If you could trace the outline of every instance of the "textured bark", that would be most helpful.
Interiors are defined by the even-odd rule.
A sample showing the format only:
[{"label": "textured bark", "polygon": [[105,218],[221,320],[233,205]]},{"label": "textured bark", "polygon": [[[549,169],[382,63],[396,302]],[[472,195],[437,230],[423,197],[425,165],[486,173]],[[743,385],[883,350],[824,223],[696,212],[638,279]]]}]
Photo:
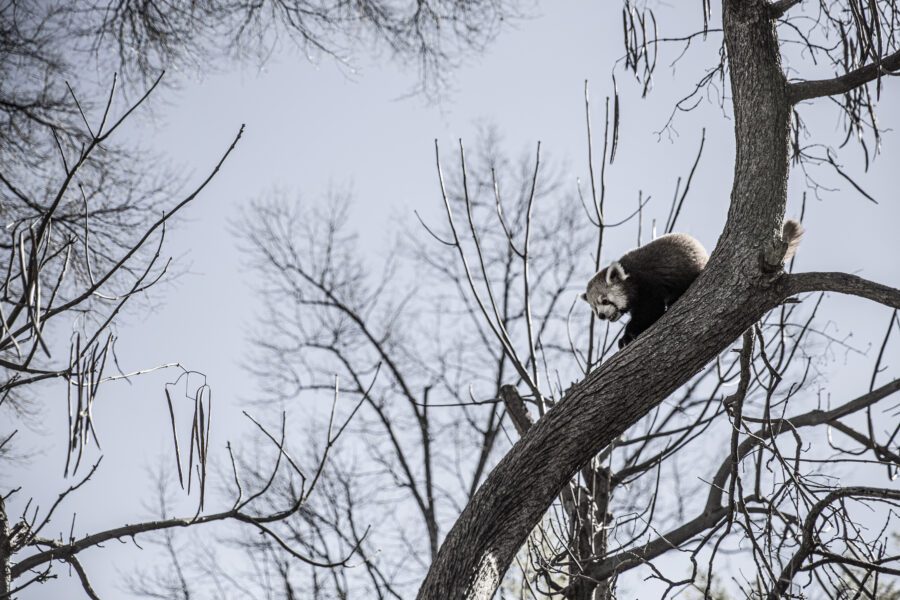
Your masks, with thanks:
[{"label": "textured bark", "polygon": [[5,598],[9,595],[11,583],[11,557],[12,553],[11,542],[11,535],[8,518],[6,510],[4,497],[0,496],[0,598]]},{"label": "textured bark", "polygon": [[491,599],[506,569],[535,526],[569,480],[593,456],[694,375],[784,297],[789,288],[785,278],[763,273],[763,261],[779,243],[786,201],[791,103],[782,69],[774,27],[766,0],[724,0],[723,22],[729,62],[735,118],[736,164],[727,224],[708,265],[692,287],[663,318],[624,350],[569,390],[562,401],[535,423],[495,468],[466,507],[445,540],[418,594],[421,600]]}]

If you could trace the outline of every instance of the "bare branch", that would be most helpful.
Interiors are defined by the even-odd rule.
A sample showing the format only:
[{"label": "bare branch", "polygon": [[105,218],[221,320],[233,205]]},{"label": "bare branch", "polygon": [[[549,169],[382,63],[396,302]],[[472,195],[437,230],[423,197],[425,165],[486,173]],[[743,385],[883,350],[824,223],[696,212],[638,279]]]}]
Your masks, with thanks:
[{"label": "bare branch", "polygon": [[776,600],[784,595],[804,561],[815,551],[817,544],[817,523],[820,516],[832,503],[849,498],[860,499],[889,500],[900,501],[900,491],[880,488],[860,487],[848,487],[832,491],[814,505],[805,519],[802,530],[803,536],[800,547],[781,573],[775,585],[767,596],[768,600]]},{"label": "bare branch", "polygon": [[900,68],[900,50],[873,63],[864,66],[838,77],[822,80],[791,82],[789,86],[790,102],[795,103],[810,99],[847,93],[882,76],[895,74]]},{"label": "bare branch", "polygon": [[900,290],[885,285],[870,281],[854,275],[836,272],[811,272],[787,275],[784,297],[805,292],[826,291],[842,293],[862,297],[896,309],[900,307]]}]

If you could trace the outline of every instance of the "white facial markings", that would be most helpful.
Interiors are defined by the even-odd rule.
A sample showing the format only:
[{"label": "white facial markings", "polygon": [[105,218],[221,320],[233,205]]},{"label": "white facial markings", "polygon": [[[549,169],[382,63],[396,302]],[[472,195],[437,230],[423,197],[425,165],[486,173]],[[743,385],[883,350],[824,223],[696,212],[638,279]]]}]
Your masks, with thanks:
[{"label": "white facial markings", "polygon": [[609,304],[605,306],[612,309],[615,315],[609,315],[608,317],[611,321],[615,321],[619,319],[624,311],[627,309],[628,299],[623,288],[618,285],[609,286],[607,297]]},{"label": "white facial markings", "polygon": [[627,309],[627,297],[624,291],[620,285],[615,284],[608,286],[602,286],[603,290],[593,297],[589,296],[589,302],[595,313],[601,319],[613,321],[617,321]]},{"label": "white facial markings", "polygon": [[581,295],[589,304],[597,317],[602,320],[616,321],[620,319],[623,313],[629,310],[629,300],[623,283],[628,277],[620,263],[614,261],[605,269],[596,275],[588,282],[586,294]]},{"label": "white facial markings", "polygon": [[599,302],[593,306],[598,317],[602,319],[608,319],[615,322],[619,316],[619,312],[616,306],[612,304],[603,304]]}]

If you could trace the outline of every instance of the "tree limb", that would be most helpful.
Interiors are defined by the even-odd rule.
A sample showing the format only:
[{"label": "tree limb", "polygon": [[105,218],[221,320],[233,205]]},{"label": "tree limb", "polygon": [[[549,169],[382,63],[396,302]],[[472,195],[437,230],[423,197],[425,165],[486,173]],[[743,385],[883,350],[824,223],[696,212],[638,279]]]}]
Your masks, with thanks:
[{"label": "tree limb", "polygon": [[829,79],[806,81],[800,81],[789,84],[789,95],[792,102],[796,103],[804,100],[833,95],[843,94],[872,81],[883,75],[896,73],[900,68],[900,49],[898,51],[882,58],[876,62],[864,66],[849,72],[844,75]]},{"label": "tree limb", "polygon": [[900,290],[853,275],[839,272],[810,272],[786,276],[786,296],[807,292],[823,291],[828,292],[835,292],[862,297],[896,309],[900,307]]},{"label": "tree limb", "polygon": [[[638,566],[684,544],[696,536],[714,527],[728,515],[730,507],[722,505],[726,482],[733,474],[735,465],[761,444],[783,433],[787,433],[803,427],[810,427],[827,424],[845,431],[838,420],[872,405],[900,390],[900,380],[894,380],[872,391],[833,409],[826,411],[816,409],[791,418],[771,421],[747,437],[722,463],[710,484],[710,491],[703,511],[691,520],[642,545],[623,550],[585,567],[584,575],[588,578],[603,580]],[[869,448],[874,445],[858,439]]]},{"label": "tree limb", "polygon": [[74,556],[69,556],[65,559],[73,568],[76,572],[81,582],[83,589],[91,600],[100,600],[100,599],[95,590],[94,590],[86,572],[78,559]]},{"label": "tree limb", "polygon": [[[283,512],[259,516],[247,514],[235,509],[193,518],[175,518],[158,520],[126,525],[86,536],[67,544],[54,543],[52,547],[23,559],[11,568],[12,579],[16,579],[28,571],[53,560],[66,560],[89,548],[98,546],[109,541],[122,538],[131,538],[142,533],[203,524],[226,520],[233,520],[255,526],[283,545],[280,539],[268,531],[263,525],[287,517]],[[291,551],[292,555],[310,565],[327,568],[346,564],[350,556],[336,563],[323,563]]]},{"label": "tree limb", "polygon": [[880,488],[860,487],[849,487],[833,491],[813,506],[805,520],[803,528],[803,537],[800,547],[782,572],[773,588],[767,596],[768,600],[776,600],[782,597],[788,589],[794,577],[806,559],[815,549],[818,544],[816,533],[816,524],[821,513],[833,502],[847,498],[869,498],[879,500],[900,500],[900,491]]}]

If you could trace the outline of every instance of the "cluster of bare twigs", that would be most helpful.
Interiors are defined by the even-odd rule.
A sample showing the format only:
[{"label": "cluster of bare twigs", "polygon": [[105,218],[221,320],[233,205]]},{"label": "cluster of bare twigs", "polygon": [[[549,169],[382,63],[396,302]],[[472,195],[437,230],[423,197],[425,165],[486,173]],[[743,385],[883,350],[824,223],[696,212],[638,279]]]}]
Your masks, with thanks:
[{"label": "cluster of bare twigs", "polygon": [[[778,25],[782,50],[788,62],[787,74],[803,76],[793,94],[798,101],[827,95],[839,114],[844,136],[833,143],[821,143],[822,131],[810,131],[799,108],[794,111],[793,158],[804,174],[808,186],[816,195],[837,190],[839,185],[828,183],[828,172],[838,177],[837,183],[848,183],[867,199],[875,201],[838,160],[838,151],[855,141],[861,150],[863,170],[867,170],[879,152],[882,133],[875,111],[886,79],[896,76],[900,66],[900,39],[897,32],[900,19],[900,7],[895,0],[872,2],[860,0],[844,3],[821,0],[772,2],[771,12]],[[653,8],[642,3],[626,2],[623,8],[624,56],[617,64],[633,74],[646,97],[652,87],[652,82],[659,65],[659,47],[664,44],[682,47],[669,66],[674,67],[697,40],[721,33],[721,29],[708,27],[712,8],[707,0],[701,0],[705,24],[701,30],[683,35],[669,36],[662,34]],[[713,95],[715,101],[725,110],[727,63],[724,42],[720,42],[718,60],[696,83],[690,92],[674,104],[673,112],[662,130],[669,131],[678,113],[691,111]],[[837,77],[826,80],[809,80],[810,68],[818,68],[828,75],[835,73]]]},{"label": "cluster of bare twigs", "polygon": [[[102,385],[150,371],[108,373],[115,360],[113,321],[128,302],[160,281],[170,262],[161,258],[166,225],[184,207],[196,198],[221,167],[241,137],[243,127],[206,178],[180,200],[173,202],[122,248],[118,256],[104,253],[110,247],[93,245],[99,225],[92,218],[95,209],[89,198],[112,190],[84,191],[92,182],[81,173],[114,132],[146,100],[157,85],[158,81],[118,118],[111,118],[116,87],[112,88],[98,124],[93,125],[72,92],[90,142],[75,150],[56,137],[61,175],[52,196],[16,184],[14,175],[0,171],[8,239],[0,300],[0,350],[5,379],[0,384],[0,406],[22,399],[21,391],[61,379],[66,385],[69,410],[69,430],[65,474],[76,474],[90,442],[98,439],[93,420],[94,404]],[[0,562],[4,569],[0,592],[6,598],[28,587],[55,577],[54,566],[59,561],[70,564],[90,598],[98,597],[77,555],[111,540],[159,531],[170,537],[170,529],[230,520],[252,526],[283,552],[314,567],[329,570],[346,564],[366,535],[364,531],[343,557],[325,556],[315,558],[315,542],[299,546],[284,540],[272,527],[300,512],[321,480],[329,452],[349,424],[329,425],[326,443],[310,478],[286,451],[284,415],[279,437],[247,415],[277,450],[266,477],[241,478],[233,453],[231,459],[235,499],[231,508],[217,513],[203,513],[207,488],[211,415],[211,389],[204,381],[197,387],[190,381],[193,374],[174,364],[156,368],[179,368],[182,372],[170,386],[185,387],[184,395],[193,405],[186,462],[181,455],[173,396],[168,385],[165,391],[172,425],[178,481],[190,493],[195,476],[199,490],[198,512],[189,518],[172,518],[162,514],[159,520],[141,522],[78,537],[73,514],[68,536],[47,537],[45,531],[52,526],[58,508],[93,477],[100,464],[99,459],[79,481],[67,488],[45,512],[28,500],[17,520],[9,517],[5,502],[20,491],[18,487],[1,497]],[[72,202],[79,202],[83,220],[75,230],[66,225],[65,212]],[[69,324],[73,329],[67,353],[56,347],[57,330]],[[276,480],[292,491],[288,502],[282,489],[276,502]],[[335,382],[332,424],[339,393]],[[3,440],[4,447],[13,438],[14,432]],[[358,408],[347,414],[348,422]]]},{"label": "cluster of bare twigs", "polygon": [[[36,389],[63,380],[68,398],[68,434],[65,476],[75,475],[103,433],[95,430],[93,416],[98,394],[109,382],[152,371],[122,372],[115,355],[117,315],[161,280],[171,266],[162,253],[167,223],[205,187],[239,140],[241,131],[206,179],[180,201],[170,200],[179,185],[171,173],[151,173],[113,135],[160,84],[160,72],[168,68],[211,68],[210,57],[228,53],[241,58],[251,53],[263,59],[285,39],[297,44],[309,55],[324,54],[346,63],[361,42],[375,42],[397,59],[417,66],[421,90],[431,94],[445,88],[451,67],[467,52],[483,48],[519,9],[504,0],[465,1],[441,0],[402,4],[378,2],[335,3],[328,6],[304,0],[265,3],[219,2],[82,3],[78,5],[11,0],[0,3],[0,166],[0,220],[4,228],[0,241],[3,269],[0,281],[0,410],[24,413],[35,409]],[[198,513],[192,518],[137,525],[77,540],[74,521],[67,541],[43,539],[51,514],[42,517],[26,508],[19,520],[10,520],[4,504],[1,511],[0,560],[3,597],[53,576],[51,567],[58,559],[68,562],[90,597],[97,596],[75,554],[122,535],[221,520],[252,522],[260,529],[303,511],[313,488],[325,480],[324,460],[346,423],[328,437],[323,457],[310,483],[306,481],[280,441],[266,434],[280,449],[272,476],[252,479],[261,490],[242,502],[236,460],[232,457],[239,499],[229,512],[200,516],[206,502],[211,418],[211,390],[205,383],[174,398],[166,386],[179,484],[189,492],[199,487]],[[329,567],[347,563],[303,541],[284,542],[272,531],[267,539],[282,552],[305,547],[311,565]],[[99,85],[83,78],[88,61],[100,72],[118,71],[105,102],[91,103],[92,93],[76,93]],[[143,82],[150,88],[120,115],[116,117],[117,82],[128,96]],[[194,406],[188,434],[175,418],[184,400]],[[156,367],[178,369],[177,383],[189,386],[195,374],[174,363]],[[252,516],[245,510],[250,502],[269,502],[271,512]],[[15,429],[0,439],[0,455],[5,456],[15,444]],[[50,509],[91,479],[97,464]],[[289,500],[290,510],[275,509],[275,490]],[[365,536],[363,527],[346,553],[353,554]],[[275,475],[284,460],[290,465],[293,476]],[[297,476],[304,482],[299,493],[292,483]],[[22,560],[29,549],[41,551]]]},{"label": "cluster of bare twigs", "polygon": [[[821,143],[821,133],[810,131],[799,108],[794,112],[793,158],[804,174],[807,184],[817,196],[825,192],[834,191],[836,184],[830,184],[817,167],[821,167],[837,176],[837,183],[848,183],[867,200],[877,202],[853,176],[849,175],[839,158],[839,151],[855,141],[861,151],[862,167],[865,172],[880,151],[883,130],[877,119],[876,106],[881,95],[885,79],[895,76],[900,67],[900,42],[897,25],[900,18],[900,6],[892,0],[884,2],[862,2],[855,0],[848,3],[814,2],[811,7],[787,9],[779,20],[786,49],[804,66],[791,71],[805,74],[811,63],[831,70],[840,75],[832,79],[800,82],[793,93],[798,101],[826,95],[838,112],[844,136],[831,143]],[[815,136],[816,142],[807,141]]]},{"label": "cluster of bare twigs", "polygon": [[283,0],[271,2],[249,2],[245,0],[205,0],[188,4],[175,1],[136,3],[89,2],[69,15],[75,28],[96,54],[108,61],[111,56],[119,57],[115,68],[145,77],[162,69],[183,66],[209,68],[209,58],[226,53],[241,58],[251,55],[263,61],[284,42],[295,44],[311,59],[324,55],[353,68],[354,57],[363,42],[385,48],[395,59],[415,66],[418,71],[418,89],[437,99],[450,82],[449,74],[465,55],[482,50],[498,34],[504,23],[519,16],[522,11],[519,3],[502,0],[422,0],[415,2],[386,2],[379,0],[322,3],[309,0]]},{"label": "cluster of bare twigs", "polygon": [[[89,444],[99,439],[92,417],[99,390],[109,382],[142,374],[154,369],[124,374],[115,359],[114,319],[129,302],[160,282],[170,265],[161,253],[167,224],[205,188],[234,149],[244,131],[242,127],[211,171],[194,189],[169,205],[138,231],[110,231],[102,196],[120,191],[136,196],[141,190],[118,187],[123,183],[93,176],[111,137],[157,88],[159,79],[119,116],[114,116],[115,82],[98,119],[94,121],[70,87],[69,94],[85,129],[78,138],[63,137],[57,128],[47,128],[57,148],[55,185],[35,187],[25,175],[27,169],[0,170],[4,227],[4,274],[0,287],[0,362],[5,377],[0,382],[0,408],[26,406],[27,393],[60,379],[65,385],[70,413],[65,475],[76,475]],[[205,382],[191,389],[190,374],[175,363],[155,368],[177,368],[183,372],[171,385],[183,383],[193,407],[186,462],[182,459],[172,393],[166,388],[174,438],[178,480],[189,493],[195,476],[199,490],[197,514],[188,518],[165,518],[118,527],[81,537],[77,536],[74,515],[67,536],[48,537],[45,532],[55,524],[57,509],[93,478],[101,462],[97,460],[86,474],[60,494],[48,511],[26,501],[18,519],[11,518],[6,508],[9,498],[22,492],[18,487],[1,496],[0,559],[4,574],[0,581],[0,595],[10,597],[27,587],[56,577],[53,566],[60,561],[71,566],[89,597],[98,597],[77,555],[115,539],[221,521],[250,524],[285,552],[320,569],[345,565],[356,548],[339,558],[317,561],[283,540],[270,526],[299,512],[318,484],[330,451],[348,423],[329,429],[325,449],[309,479],[286,451],[284,418],[279,439],[258,422],[251,419],[277,448],[268,478],[243,482],[232,454],[235,503],[227,511],[203,514],[206,497],[211,416],[211,391]],[[277,476],[301,482],[289,502],[278,507],[270,499]],[[66,348],[57,342],[66,326],[73,330]],[[1,442],[4,448],[14,439],[14,431]],[[264,501],[270,510],[255,510]],[[85,139],[84,145],[73,144],[72,139]],[[282,465],[289,465],[291,473],[284,475]]]},{"label": "cluster of bare twigs", "polygon": [[[881,2],[868,2],[857,0],[845,3],[822,1],[808,2],[806,7],[793,8],[785,5],[779,21],[783,30],[784,44],[797,46],[806,69],[810,60],[815,65],[822,63],[839,76],[829,82],[806,81],[796,90],[796,97],[801,100],[822,95],[825,91],[835,96],[832,101],[841,112],[845,135],[842,146],[855,139],[862,149],[865,167],[879,150],[880,130],[875,114],[875,105],[881,94],[884,79],[889,77],[900,68],[900,40],[897,27],[900,16],[900,6],[893,0]],[[798,121],[797,128],[803,128],[802,122]],[[833,86],[826,90],[823,85]]]},{"label": "cluster of bare twigs", "polygon": [[[64,474],[76,474],[90,442],[98,439],[93,420],[94,404],[101,386],[112,380],[130,377],[127,373],[109,374],[115,359],[113,322],[127,303],[157,283],[166,272],[169,263],[160,258],[166,223],[199,194],[237,144],[240,132],[208,177],[182,199],[172,205],[138,232],[108,231],[110,221],[102,216],[110,204],[97,199],[120,190],[117,184],[95,175],[106,172],[93,167],[113,134],[144,103],[159,83],[159,79],[119,116],[114,116],[115,81],[100,115],[94,123],[70,87],[69,99],[82,120],[83,130],[76,138],[59,135],[59,128],[49,127],[45,133],[54,140],[57,152],[54,182],[35,186],[26,166],[14,161],[0,172],[2,216],[6,241],[2,246],[4,273],[0,288],[0,360],[4,375],[0,385],[0,408],[6,410],[25,407],[30,394],[57,379],[64,382],[68,399],[68,438]],[[84,477],[62,494],[45,514],[27,502],[20,518],[12,523],[4,510],[5,527],[0,534],[0,556],[5,571],[0,592],[7,595],[50,577],[53,561],[59,557],[71,563],[90,594],[94,594],[74,554],[101,541],[75,541],[73,520],[68,550],[56,553],[67,544],[41,537],[59,504],[88,481],[99,466],[98,460]],[[68,326],[72,331],[68,345],[58,344],[59,334]],[[11,564],[24,550],[48,548]],[[13,440],[15,430],[3,440],[4,447]],[[198,463],[205,472],[205,449]],[[5,492],[4,501],[19,491]]]},{"label": "cluster of bare twigs", "polygon": [[101,72],[118,71],[129,81],[152,82],[160,71],[189,69],[203,72],[221,65],[222,55],[262,62],[286,43],[294,45],[311,60],[324,56],[355,70],[359,50],[384,49],[392,58],[417,70],[416,90],[436,100],[451,82],[453,69],[467,56],[484,50],[506,24],[524,15],[524,3],[505,0],[432,0],[412,2],[387,2],[380,0],[323,3],[310,0],[283,0],[253,3],[243,0],[205,0],[186,4],[169,0],[142,3],[93,0],[76,5],[43,3],[26,0],[5,0],[0,6],[0,73],[6,81],[23,69],[42,76],[28,81],[17,78],[17,88],[0,91],[0,141],[16,145],[35,165],[38,159],[28,142],[36,129],[46,126],[65,128],[58,115],[76,116],[59,75],[66,76],[88,58],[99,64]]},{"label": "cluster of bare twigs", "polygon": [[[84,125],[91,141],[81,148],[68,148],[56,137],[61,172],[52,195],[44,196],[44,190],[22,187],[12,176],[0,172],[0,183],[4,185],[5,227],[7,237],[4,278],[0,287],[0,318],[2,325],[0,348],[5,375],[0,387],[0,402],[14,402],[20,389],[57,377],[66,381],[69,389],[70,454],[77,454],[72,471],[76,470],[89,435],[97,439],[91,419],[93,403],[100,385],[107,380],[106,368],[113,350],[114,338],[109,326],[128,301],[157,283],[165,273],[169,263],[160,259],[166,223],[201,192],[233,149],[242,132],[238,134],[208,177],[184,198],[166,210],[116,256],[104,254],[108,247],[94,248],[92,210],[85,188],[92,183],[81,179],[81,169],[94,159],[94,153],[151,94],[158,81],[133,105],[119,117],[108,122],[115,93],[114,84],[99,122],[93,128],[83,111]],[[76,316],[68,354],[64,361],[54,360],[47,332],[54,323]],[[76,229],[62,217],[56,217],[75,201],[81,205],[83,220]],[[104,194],[107,190],[93,190],[93,194]],[[136,263],[147,255],[143,265]],[[78,106],[74,93],[71,100]]]},{"label": "cluster of bare twigs", "polygon": [[[192,517],[174,518],[167,515],[164,488],[165,474],[160,479],[161,514],[159,519],[122,526],[79,537],[75,533],[75,519],[73,515],[68,535],[52,538],[44,535],[57,508],[75,492],[89,481],[99,466],[99,460],[80,481],[61,493],[51,507],[43,513],[38,506],[26,505],[21,516],[14,523],[9,519],[5,504],[16,489],[0,498],[0,538],[7,575],[3,594],[8,597],[32,585],[56,577],[53,571],[54,563],[67,562],[77,573],[85,593],[91,598],[99,598],[78,558],[81,552],[100,547],[106,542],[129,538],[137,544],[136,537],[160,531],[168,548],[172,549],[171,530],[221,522],[236,522],[252,528],[265,538],[264,544],[270,544],[296,560],[318,569],[334,569],[348,564],[366,535],[365,531],[359,532],[357,542],[342,556],[335,557],[318,548],[316,539],[311,541],[284,539],[275,528],[279,523],[299,514],[317,488],[332,448],[346,428],[349,421],[341,423],[337,429],[329,428],[324,449],[314,466],[313,474],[309,477],[291,456],[286,445],[286,417],[282,414],[280,431],[276,436],[247,413],[247,417],[276,448],[275,456],[266,468],[268,475],[246,479],[241,476],[233,453],[231,457],[234,502],[230,508],[219,512],[202,514],[200,507]],[[275,489],[277,480],[289,482],[290,494],[283,494]],[[143,588],[135,582],[135,590],[158,589],[159,579],[152,579],[152,585]],[[335,385],[332,419],[338,398],[338,389]],[[183,577],[179,580],[185,589],[192,586]],[[9,558],[16,555],[18,560],[11,564]],[[170,557],[178,563],[174,550]]]},{"label": "cluster of bare twigs", "polygon": [[[659,408],[585,468],[532,537],[520,568],[534,594],[580,598],[601,598],[610,596],[618,578],[636,568],[663,584],[660,595],[696,584],[707,595],[714,580],[724,580],[753,597],[781,597],[797,586],[833,597],[857,594],[887,597],[897,560],[889,551],[897,496],[890,483],[899,463],[896,449],[897,427],[873,427],[893,410],[883,402],[900,388],[897,379],[877,386],[874,377],[868,392],[850,401],[827,407],[809,389],[816,379],[816,356],[807,347],[844,344],[815,329],[815,316],[821,297],[804,316],[796,304],[782,310],[746,336],[741,352],[722,356],[716,368],[707,370],[678,396]],[[886,467],[888,484],[883,488],[843,483],[841,478],[864,465]],[[698,484],[687,482],[678,465],[685,460],[696,466],[709,465],[714,476],[701,475]],[[755,562],[754,575],[742,580],[737,574],[745,548]],[[677,550],[683,557],[657,564],[653,560]],[[884,338],[888,339],[897,325],[893,313]],[[876,359],[873,375],[881,372],[882,351]],[[723,399],[723,392],[734,385],[737,391]],[[710,437],[716,438],[716,452],[709,451]],[[707,440],[703,449],[695,447],[700,436]],[[877,470],[861,481],[872,482]]]}]

